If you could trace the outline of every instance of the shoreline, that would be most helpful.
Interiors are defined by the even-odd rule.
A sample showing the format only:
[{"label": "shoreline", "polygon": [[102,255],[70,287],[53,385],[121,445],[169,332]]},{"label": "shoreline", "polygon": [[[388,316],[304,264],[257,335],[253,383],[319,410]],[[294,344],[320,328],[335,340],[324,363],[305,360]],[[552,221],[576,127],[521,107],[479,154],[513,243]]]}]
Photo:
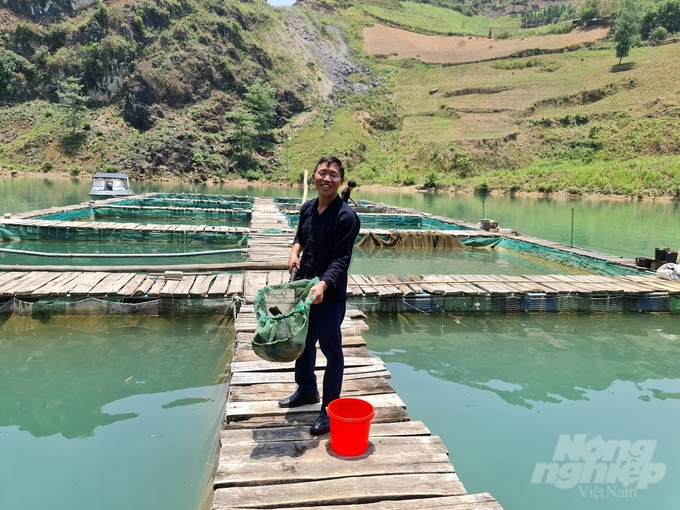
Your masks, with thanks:
[{"label": "shoreline", "polygon": [[[488,193],[478,195],[496,196],[509,196],[558,199],[609,200],[618,201],[651,201],[674,202],[680,201],[680,197],[667,195],[655,196],[640,196],[606,195],[595,193],[587,193],[571,194],[565,191],[546,193],[531,191],[520,191],[508,192],[493,190]],[[144,179],[139,182],[158,182],[203,184],[217,186],[223,185],[246,186],[259,186],[275,188],[290,188],[301,187],[301,185],[281,182],[250,181],[244,178],[224,178],[204,180],[184,179],[170,174],[151,179]],[[466,195],[479,194],[470,189],[460,188],[442,188],[438,190],[416,186],[395,186],[376,184],[359,184],[357,190],[364,189],[373,191],[380,190],[398,193],[421,193],[462,194]],[[47,173],[35,171],[0,169],[0,178],[6,177],[15,178],[37,178],[61,180],[68,179],[85,180],[90,181],[93,174],[86,172],[74,176],[65,171],[52,171]]]}]

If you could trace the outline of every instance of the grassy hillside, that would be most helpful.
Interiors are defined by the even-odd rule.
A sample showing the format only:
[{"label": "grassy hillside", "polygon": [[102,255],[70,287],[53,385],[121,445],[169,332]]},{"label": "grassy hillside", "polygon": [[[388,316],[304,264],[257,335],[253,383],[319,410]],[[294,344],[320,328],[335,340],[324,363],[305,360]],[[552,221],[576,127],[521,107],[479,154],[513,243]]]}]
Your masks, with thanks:
[{"label": "grassy hillside", "polygon": [[[309,124],[290,145],[291,161],[302,161],[312,138],[320,143],[340,137],[350,163],[350,176],[364,182],[377,182],[388,185],[417,183],[480,190],[621,194],[631,196],[677,196],[680,173],[680,92],[675,78],[680,72],[680,44],[635,47],[623,65],[618,67],[612,42],[603,41],[562,52],[453,66],[428,64],[413,60],[394,61],[380,56],[364,56],[386,85],[387,95],[359,100],[349,98],[340,122],[318,138]],[[403,3],[403,23],[424,34],[453,29],[448,23],[460,14],[442,15],[442,9],[422,4]],[[379,6],[362,6],[340,11],[340,21],[352,27],[345,32],[356,38],[350,43],[361,51],[361,31],[356,27],[371,25],[377,12],[398,17],[398,9]],[[393,129],[372,129],[370,107],[380,103],[393,105],[398,121]],[[503,46],[503,39],[488,44]]]},{"label": "grassy hillside", "polygon": [[[139,178],[172,178],[218,180],[232,177],[297,182],[319,156],[332,152],[346,159],[350,177],[365,183],[435,186],[479,190],[622,194],[632,196],[677,196],[680,179],[680,89],[675,78],[680,74],[680,44],[636,47],[620,67],[611,42],[605,40],[546,51],[531,35],[549,33],[550,29],[519,30],[519,15],[502,15],[511,3],[498,3],[497,17],[463,16],[462,2],[417,3],[382,0],[358,3],[303,0],[293,8],[275,9],[260,1],[210,0],[158,0],[96,5],[62,21],[31,21],[16,15],[0,16],[0,62],[15,59],[9,81],[0,68],[0,87],[7,86],[0,109],[0,168],[12,170],[88,172],[124,170]],[[396,60],[390,55],[371,55],[364,46],[363,33],[378,21],[406,29],[390,45],[412,44],[413,34],[470,34],[463,37],[431,37],[433,52],[439,40],[493,50],[494,60],[457,64],[426,64],[417,58]],[[89,106],[76,130],[66,126],[67,111],[59,103],[59,86],[67,76],[78,76]],[[489,31],[516,31],[512,39],[486,39]],[[503,48],[517,48],[520,41],[524,48],[519,55]],[[253,114],[266,117],[267,125],[254,121]]]}]

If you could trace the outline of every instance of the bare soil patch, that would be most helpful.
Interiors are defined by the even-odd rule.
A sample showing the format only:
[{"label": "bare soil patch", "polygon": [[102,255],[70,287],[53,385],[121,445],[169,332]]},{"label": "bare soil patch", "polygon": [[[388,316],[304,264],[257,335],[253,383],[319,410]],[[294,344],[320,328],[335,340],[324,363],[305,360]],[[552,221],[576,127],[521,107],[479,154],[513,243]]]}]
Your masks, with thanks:
[{"label": "bare soil patch", "polygon": [[595,41],[606,36],[608,29],[599,27],[577,29],[567,34],[542,36],[525,39],[514,39],[496,40],[482,37],[440,36],[428,36],[378,24],[363,29],[364,50],[373,55],[385,55],[392,59],[414,58],[431,63],[458,63],[475,62],[505,57],[520,51],[538,48],[543,49],[558,49],[578,44]]}]

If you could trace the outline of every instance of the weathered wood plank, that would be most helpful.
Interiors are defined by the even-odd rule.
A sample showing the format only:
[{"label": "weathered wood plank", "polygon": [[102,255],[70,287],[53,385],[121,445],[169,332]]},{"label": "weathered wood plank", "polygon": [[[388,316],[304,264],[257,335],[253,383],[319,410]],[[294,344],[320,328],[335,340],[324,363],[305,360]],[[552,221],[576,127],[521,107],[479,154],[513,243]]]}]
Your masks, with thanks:
[{"label": "weathered wood plank", "polygon": [[322,439],[303,440],[274,443],[254,443],[224,444],[220,450],[218,467],[214,480],[214,487],[226,487],[304,482],[359,476],[391,475],[421,473],[453,473],[454,469],[448,458],[448,452],[438,436],[413,436],[409,437],[374,437],[370,439],[368,450],[352,462],[332,451],[329,443]]},{"label": "weathered wood plank", "polygon": [[245,279],[243,274],[232,274],[230,282],[226,294],[227,296],[240,295],[244,295],[244,281]]},{"label": "weathered wood plank", "polygon": [[228,274],[219,274],[213,281],[211,286],[208,292],[208,297],[221,297],[225,295],[232,275]]},{"label": "weathered wood plank", "polygon": [[[412,510],[416,509],[421,510],[502,510],[501,505],[488,493],[480,493],[478,494],[465,494],[454,496],[434,497],[430,497],[422,499],[410,499],[396,500],[388,499],[374,503],[356,504],[351,505],[351,510]],[[348,506],[344,505],[326,505],[323,510],[348,510]],[[297,505],[296,510],[320,510],[317,506],[312,507],[308,506],[301,507]],[[284,510],[282,507],[269,509],[272,510]],[[230,510],[242,510],[241,508],[233,508]]]},{"label": "weathered wood plank", "polygon": [[[277,401],[271,400],[272,401],[228,402],[226,408],[226,414],[228,419],[240,419],[255,416],[262,416],[287,415],[315,411],[320,411],[321,404],[311,404],[293,408],[280,408]],[[405,404],[396,393],[387,394],[365,395],[362,398],[373,405],[374,408],[387,407],[400,407],[405,408]]]},{"label": "weathered wood plank", "polygon": [[[270,371],[293,370],[294,366],[294,362],[288,363],[278,363],[261,360],[255,361],[232,363],[232,372]],[[345,367],[364,366],[378,365],[384,367],[384,362],[379,358],[374,357],[368,358],[363,357],[353,358],[348,358],[345,358]],[[316,361],[316,368],[325,368],[326,364],[326,360],[322,357],[318,357]]]},{"label": "weathered wood plank", "polygon": [[215,275],[198,275],[189,291],[189,297],[202,297],[207,296],[208,290],[212,282],[215,278]]},{"label": "weathered wood plank", "polygon": [[237,507],[250,508],[266,508],[275,506],[288,507],[313,504],[323,506],[342,504],[352,504],[373,502],[377,499],[400,499],[420,497],[463,495],[466,491],[455,473],[424,474],[387,475],[363,477],[350,477],[337,479],[287,484],[284,491],[280,485],[220,488],[215,491],[213,509]]},{"label": "weathered wood plank", "polygon": [[[231,444],[278,442],[306,440],[312,440],[317,437],[310,434],[308,426],[288,426],[286,427],[273,427],[261,429],[234,429],[230,427],[220,432],[221,445]],[[431,432],[422,421],[405,421],[393,423],[371,423],[370,437],[424,436],[430,436]]]},{"label": "weathered wood plank", "polygon": [[[246,386],[234,386],[229,389],[229,402],[251,402],[265,400],[279,400],[290,395],[295,391],[296,387],[295,383],[271,383]],[[395,393],[394,389],[390,386],[386,379],[377,377],[344,381],[342,387],[342,397],[357,397],[361,398],[364,395],[384,393]]]},{"label": "weathered wood plank", "polygon": [[[290,383],[294,382],[294,375],[293,371],[288,371],[284,372],[237,372],[233,373],[230,381],[230,386],[243,385],[256,385],[270,383]],[[344,370],[343,380],[346,381],[353,379],[357,379],[377,377],[382,377],[389,379],[392,375],[385,369],[384,365],[369,365],[371,366],[347,367]],[[317,379],[320,381],[324,374],[324,370],[316,370]]]}]

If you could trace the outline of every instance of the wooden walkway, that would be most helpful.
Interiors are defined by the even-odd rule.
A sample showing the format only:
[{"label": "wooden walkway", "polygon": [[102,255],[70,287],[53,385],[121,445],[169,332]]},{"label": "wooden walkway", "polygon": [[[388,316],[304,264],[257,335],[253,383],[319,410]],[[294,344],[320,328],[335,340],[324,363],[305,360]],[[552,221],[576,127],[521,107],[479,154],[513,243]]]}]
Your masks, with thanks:
[{"label": "wooden walkway", "polygon": [[[38,271],[0,271],[0,298],[15,298],[33,299],[43,297],[98,297],[150,299],[169,297],[179,299],[225,297],[251,295],[266,282],[270,285],[288,281],[288,271],[248,271],[248,279],[242,274],[179,274],[175,273],[141,274],[129,272],[79,271]],[[439,296],[533,296],[537,294],[556,295],[628,295],[639,296],[680,295],[680,282],[668,281],[651,276],[635,275],[616,277],[589,275],[411,275],[406,277],[359,275],[350,275],[347,296],[351,303],[358,299],[355,306],[360,306],[361,298],[377,298],[384,300],[426,295]],[[262,254],[250,252],[257,261],[278,261],[282,267],[288,259],[288,237],[274,235],[263,241],[254,236],[255,242],[263,245]]]},{"label": "wooden walkway", "polygon": [[[285,409],[278,406],[278,400],[294,392],[293,363],[274,363],[261,360],[253,352],[251,341],[257,322],[252,305],[256,292],[264,286],[279,283],[287,278],[287,272],[247,272],[244,284],[244,303],[235,321],[235,341],[230,384],[218,464],[214,480],[214,510],[246,508],[307,508],[408,509],[416,507],[497,510],[502,508],[488,493],[468,495],[449,460],[447,450],[439,437],[432,436],[423,422],[410,422],[403,402],[387,381],[390,375],[381,359],[370,356],[361,332],[368,328],[359,310],[348,310],[341,327],[345,360],[343,396],[361,397],[375,406],[375,414],[367,452],[359,457],[344,458],[334,453],[329,445],[329,435],[311,436],[307,430],[319,414],[320,404]],[[253,239],[251,255],[288,260],[291,232],[279,233],[287,223],[272,201],[257,199],[253,205]],[[325,359],[317,347],[317,374],[321,380]]]}]

